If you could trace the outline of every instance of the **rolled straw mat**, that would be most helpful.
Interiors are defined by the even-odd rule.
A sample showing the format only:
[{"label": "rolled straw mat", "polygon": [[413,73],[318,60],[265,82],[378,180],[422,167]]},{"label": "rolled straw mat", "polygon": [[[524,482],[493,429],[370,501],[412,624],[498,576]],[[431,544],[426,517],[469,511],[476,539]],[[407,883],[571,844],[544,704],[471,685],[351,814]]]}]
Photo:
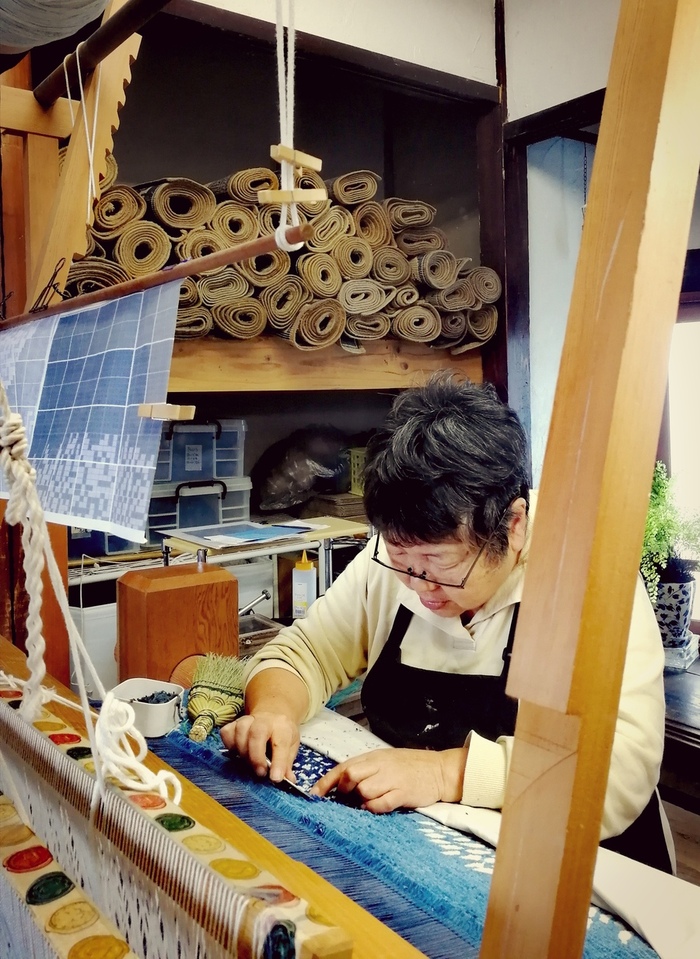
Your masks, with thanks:
[{"label": "rolled straw mat", "polygon": [[395,288],[382,286],[372,279],[345,280],[340,290],[338,299],[348,314],[355,314],[370,315],[382,311],[392,300],[396,292]]},{"label": "rolled straw mat", "polygon": [[94,214],[93,231],[100,239],[109,239],[114,237],[131,222],[142,219],[146,212],[147,207],[146,202],[140,194],[131,187],[124,185],[115,185],[104,191],[94,206]]},{"label": "rolled straw mat", "polygon": [[267,322],[267,318],[264,307],[258,299],[253,297],[243,297],[229,303],[212,306],[212,316],[215,327],[229,336],[238,339],[251,339],[261,334],[265,329]]},{"label": "rolled straw mat", "polygon": [[433,251],[447,249],[447,236],[440,230],[434,227],[422,228],[408,229],[396,234],[395,241],[399,249],[409,257],[413,257]]},{"label": "rolled straw mat", "polygon": [[278,177],[271,169],[262,167],[253,167],[236,172],[224,178],[209,183],[208,188],[214,193],[217,198],[228,198],[248,204],[257,204],[258,200],[257,194],[259,190],[278,189],[279,185]]},{"label": "rolled straw mat", "polygon": [[197,282],[198,291],[203,303],[208,306],[212,306],[231,302],[239,298],[250,296],[253,291],[253,286],[237,270],[234,266],[229,265],[201,276]]},{"label": "rolled straw mat", "polygon": [[394,314],[391,321],[392,333],[397,337],[414,342],[430,342],[438,338],[441,332],[440,316],[437,310],[428,304],[420,303],[401,310]]},{"label": "rolled straw mat", "polygon": [[184,261],[208,255],[225,249],[230,246],[218,232],[206,227],[200,227],[187,231],[183,231],[181,239],[172,243],[177,257],[180,261]]},{"label": "rolled straw mat", "polygon": [[382,312],[378,312],[369,316],[355,315],[348,315],[346,323],[346,333],[350,336],[358,340],[374,340],[383,338],[389,335],[391,328],[391,320],[389,316]]},{"label": "rolled straw mat", "polygon": [[498,313],[496,307],[490,304],[477,311],[470,312],[467,317],[470,334],[482,342],[489,340],[496,332],[498,320]]},{"label": "rolled straw mat", "polygon": [[257,209],[246,206],[241,203],[231,200],[225,200],[217,204],[211,219],[210,228],[222,237],[227,247],[254,239],[259,235],[260,227],[260,220]]},{"label": "rolled straw mat", "polygon": [[370,245],[363,239],[351,236],[342,236],[336,243],[332,251],[332,255],[336,261],[343,279],[360,279],[369,275],[373,262],[373,254]]},{"label": "rolled straw mat", "polygon": [[462,257],[457,259],[457,279],[461,280],[465,279],[469,271],[474,268],[472,265],[473,261],[471,257]]},{"label": "rolled straw mat", "polygon": [[370,170],[359,170],[344,174],[326,181],[326,185],[330,197],[339,203],[347,206],[357,204],[371,199],[376,195],[378,184],[381,178]]},{"label": "rolled straw mat", "polygon": [[302,305],[311,299],[312,295],[300,278],[292,274],[288,274],[277,283],[260,291],[259,298],[265,309],[270,326],[277,330],[287,330],[294,321]]},{"label": "rolled straw mat", "polygon": [[87,234],[87,244],[84,256],[91,257],[107,258],[106,247],[98,240],[93,232],[90,229]]},{"label": "rolled straw mat", "polygon": [[305,285],[316,297],[337,297],[343,281],[338,263],[329,253],[307,253],[299,256],[296,263],[296,270]]},{"label": "rolled straw mat", "polygon": [[407,283],[411,276],[411,267],[405,255],[393,246],[380,246],[373,251],[373,261],[370,273],[371,277],[381,283],[388,283],[397,286]]},{"label": "rolled straw mat", "polygon": [[213,328],[213,320],[210,311],[201,304],[179,308],[176,319],[175,339],[191,339],[205,337]]},{"label": "rolled straw mat", "polygon": [[216,206],[216,199],[212,191],[205,186],[189,178],[180,177],[165,179],[137,186],[136,190],[142,195],[148,204],[153,219],[172,232],[204,226],[213,216]]},{"label": "rolled straw mat", "polygon": [[178,304],[180,309],[197,306],[201,304],[201,296],[195,277],[188,276],[183,279],[180,287]]},{"label": "rolled straw mat", "polygon": [[489,267],[480,266],[466,272],[465,276],[465,280],[474,290],[475,298],[486,304],[494,303],[500,297],[502,290],[502,283],[497,273]]},{"label": "rolled straw mat", "polygon": [[67,276],[66,285],[66,292],[71,296],[78,296],[109,287],[119,283],[126,282],[130,277],[126,270],[118,264],[101,257],[85,257],[72,263]]},{"label": "rolled straw mat", "polygon": [[172,253],[171,241],[164,229],[151,221],[138,220],[125,227],[116,239],[112,254],[114,260],[122,266],[130,277],[140,277],[158,271],[168,262]]},{"label": "rolled straw mat", "polygon": [[413,279],[433,289],[446,289],[455,283],[457,266],[455,257],[450,251],[440,250],[426,253],[411,259],[411,270]]},{"label": "rolled straw mat", "polygon": [[430,344],[434,348],[443,348],[453,346],[457,346],[465,337],[469,331],[466,312],[452,312],[448,313],[440,313],[441,331],[440,336]]},{"label": "rolled straw mat", "polygon": [[308,249],[314,252],[331,252],[339,239],[345,235],[355,235],[356,229],[354,220],[350,212],[341,206],[332,206],[324,212],[312,220],[313,235],[307,242]]},{"label": "rolled straw mat", "polygon": [[431,225],[437,212],[436,208],[425,202],[418,200],[407,200],[396,197],[386,198],[383,204],[388,216],[393,231],[398,233],[408,228],[426,227]]},{"label": "rolled straw mat", "polygon": [[289,339],[296,348],[307,351],[321,349],[336,343],[344,333],[346,317],[345,311],[338,300],[330,299],[313,300],[303,305],[298,313],[297,320],[289,331]]},{"label": "rolled straw mat", "polygon": [[116,182],[118,175],[118,165],[112,153],[108,151],[105,157],[106,166],[104,175],[101,176],[99,186],[102,193],[113,186]]},{"label": "rolled straw mat", "polygon": [[473,285],[464,280],[456,283],[442,290],[431,292],[425,295],[425,300],[435,306],[440,310],[449,311],[462,311],[468,309],[479,309],[483,303],[475,296]]},{"label": "rolled straw mat", "polygon": [[414,284],[409,282],[401,285],[397,288],[396,293],[392,302],[392,308],[396,309],[411,306],[419,300],[420,296],[418,289]]},{"label": "rolled straw mat", "polygon": [[355,235],[365,240],[373,250],[390,244],[394,240],[387,213],[380,203],[371,200],[362,203],[353,210],[353,218],[355,222]]},{"label": "rolled straw mat", "polygon": [[[322,189],[327,187],[319,173],[309,169],[302,168],[300,173],[295,173],[295,187],[305,189]],[[331,203],[330,199],[326,199],[310,203],[298,203],[298,209],[310,217],[315,217],[330,207]]]},{"label": "rolled straw mat", "polygon": [[262,287],[273,285],[289,272],[291,264],[290,255],[285,251],[276,248],[270,252],[261,254],[255,257],[244,260],[237,264],[237,269],[254,287]]},{"label": "rolled straw mat", "polygon": [[498,318],[497,310],[492,304],[484,306],[480,311],[468,312],[467,317],[468,330],[463,341],[449,350],[451,354],[456,355],[479,346],[490,339],[496,333]]}]

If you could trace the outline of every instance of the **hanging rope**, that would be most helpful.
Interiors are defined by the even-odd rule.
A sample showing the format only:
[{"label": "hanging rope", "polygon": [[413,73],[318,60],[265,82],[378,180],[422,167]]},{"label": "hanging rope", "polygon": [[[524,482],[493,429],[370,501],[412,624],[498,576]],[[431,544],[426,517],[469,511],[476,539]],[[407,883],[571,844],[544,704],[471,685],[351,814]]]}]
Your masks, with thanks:
[{"label": "hanging rope", "polygon": [[[43,511],[36,488],[36,472],[27,458],[28,442],[21,416],[11,410],[4,386],[0,381],[0,462],[9,492],[6,514],[7,525],[22,525],[23,563],[29,604],[27,620],[27,664],[30,675],[24,686],[20,715],[29,723],[36,721],[44,703],[57,696],[41,685],[45,677],[45,644],[41,614],[43,586],[42,575],[45,565],[66,626],[84,720],[95,764],[96,781],[91,810],[93,816],[106,789],[106,777],[110,776],[132,789],[156,789],[165,799],[171,786],[177,803],[181,794],[181,784],[173,773],[155,776],[142,762],[146,750],[145,741],[135,728],[133,709],[106,692],[71,616],[64,586],[52,547]],[[83,664],[87,667],[93,687],[103,703],[96,723],[88,702]],[[138,753],[134,753],[128,735],[139,745]]]},{"label": "hanging rope", "polygon": [[[88,125],[87,109],[80,63],[80,51],[85,42],[78,44],[75,53],[75,59],[82,110],[82,118],[88,156],[89,174],[87,189],[87,200],[86,223],[90,223],[93,203],[99,194],[94,167],[94,149],[96,137],[98,107],[101,83],[101,64],[96,65],[97,85],[95,93],[92,132]],[[67,66],[68,54],[63,61],[63,68],[66,86],[66,94],[68,101],[72,125],[76,124],[73,106],[73,101],[70,94],[70,85]]]},{"label": "hanging rope", "polygon": [[[295,37],[295,0],[287,0],[288,14],[288,23],[286,29],[284,23],[283,0],[276,0],[276,43],[280,129],[280,143],[293,151],[294,132]],[[304,243],[289,244],[286,239],[287,226],[299,226],[297,203],[282,203],[280,219],[280,223],[275,232],[276,242],[281,249],[291,252],[301,249]],[[291,160],[281,159],[280,186],[282,191],[294,190],[294,164]]]}]

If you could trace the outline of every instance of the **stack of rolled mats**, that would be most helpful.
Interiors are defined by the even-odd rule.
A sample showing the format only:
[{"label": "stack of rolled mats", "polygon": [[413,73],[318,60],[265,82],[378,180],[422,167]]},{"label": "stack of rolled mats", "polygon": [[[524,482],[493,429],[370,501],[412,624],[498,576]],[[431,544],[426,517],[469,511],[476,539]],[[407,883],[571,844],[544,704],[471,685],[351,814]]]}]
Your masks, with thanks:
[{"label": "stack of rolled mats", "polygon": [[[267,333],[283,337],[299,350],[316,350],[337,343],[351,353],[364,353],[363,342],[392,337],[444,348],[456,354],[481,346],[495,334],[498,316],[495,304],[503,289],[497,272],[450,253],[445,233],[433,225],[437,209],[425,201],[396,198],[376,199],[381,177],[369,170],[354,171],[325,181],[315,171],[297,169],[296,186],[327,189],[328,200],[298,204],[299,219],[312,224],[313,236],[298,253],[279,250],[183,280],[175,336],[182,339],[213,335],[246,340]],[[162,269],[165,265],[200,257],[274,232],[282,216],[280,206],[258,204],[258,190],[279,189],[278,174],[264,166],[244,170],[205,185],[184,177],[168,178],[132,187],[112,182],[96,202],[86,255],[72,264],[67,283],[67,295],[77,295]]]}]

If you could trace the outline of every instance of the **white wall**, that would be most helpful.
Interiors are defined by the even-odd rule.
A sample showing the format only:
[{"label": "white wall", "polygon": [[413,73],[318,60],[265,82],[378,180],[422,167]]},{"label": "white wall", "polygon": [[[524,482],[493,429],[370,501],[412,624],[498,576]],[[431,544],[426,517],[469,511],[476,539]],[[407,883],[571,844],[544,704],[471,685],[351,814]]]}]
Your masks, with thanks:
[{"label": "white wall", "polygon": [[602,88],[606,86],[620,4],[619,0],[505,0],[505,22],[508,119],[517,119]]},{"label": "white wall", "polygon": [[[495,83],[494,0],[356,0],[300,0],[295,5],[296,30],[491,85]],[[196,0],[201,3],[272,23],[276,21],[276,5],[274,0]]]}]

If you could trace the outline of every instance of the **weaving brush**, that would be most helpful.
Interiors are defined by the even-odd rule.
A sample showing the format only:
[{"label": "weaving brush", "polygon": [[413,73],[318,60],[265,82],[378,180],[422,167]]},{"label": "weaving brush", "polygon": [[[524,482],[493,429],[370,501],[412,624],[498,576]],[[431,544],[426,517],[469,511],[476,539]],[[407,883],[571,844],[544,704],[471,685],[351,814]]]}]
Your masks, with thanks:
[{"label": "weaving brush", "polygon": [[219,727],[235,719],[242,712],[244,702],[243,681],[245,662],[237,657],[206,654],[196,668],[188,698],[187,713],[193,724],[188,737],[195,742],[203,742],[215,727]]}]

